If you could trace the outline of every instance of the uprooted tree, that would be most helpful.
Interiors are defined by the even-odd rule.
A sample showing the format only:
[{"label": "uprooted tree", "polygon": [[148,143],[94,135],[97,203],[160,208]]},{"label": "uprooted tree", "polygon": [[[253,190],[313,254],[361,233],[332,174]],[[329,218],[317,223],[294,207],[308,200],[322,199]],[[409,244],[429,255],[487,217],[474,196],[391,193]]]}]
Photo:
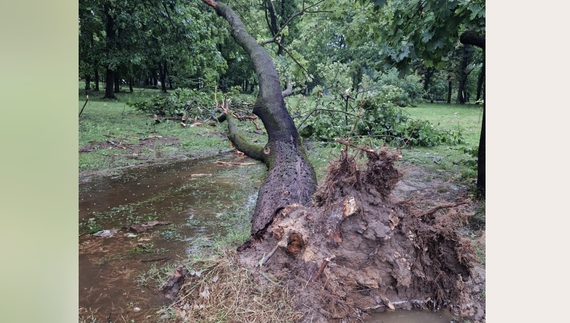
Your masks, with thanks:
[{"label": "uprooted tree", "polygon": [[202,1],[216,9],[216,13],[228,21],[231,29],[231,35],[239,45],[243,47],[252,60],[254,69],[259,79],[259,95],[253,107],[253,113],[262,120],[268,135],[268,141],[265,147],[248,143],[238,132],[230,112],[226,114],[230,132],[230,139],[238,150],[255,159],[263,161],[268,167],[268,176],[260,188],[255,210],[252,219],[252,238],[241,247],[245,248],[262,235],[278,211],[293,203],[305,205],[309,204],[317,186],[316,177],[313,169],[307,158],[295,125],[285,106],[280,81],[272,59],[266,50],[246,31],[245,27],[235,12],[225,5],[209,0]]},{"label": "uprooted tree", "polygon": [[[331,164],[327,177],[318,189],[314,172],[306,157],[295,126],[285,107],[278,76],[269,54],[247,32],[237,15],[228,7],[210,0],[202,0],[230,23],[232,36],[251,56],[259,80],[260,92],[253,111],[262,121],[268,134],[268,142],[264,148],[250,144],[239,134],[231,112],[226,112],[231,141],[242,153],[268,164],[269,174],[260,189],[252,221],[251,237],[238,250],[239,263],[247,268],[248,276],[258,286],[277,284],[270,276],[277,279],[289,289],[300,315],[296,322],[360,322],[366,312],[398,309],[450,307],[461,316],[473,318],[477,322],[484,322],[485,312],[481,293],[484,277],[478,268],[474,251],[469,239],[463,237],[456,228],[470,215],[469,199],[459,199],[445,204],[425,197],[400,201],[391,194],[403,175],[394,165],[401,155],[383,148],[378,151],[338,139],[343,148],[338,160]],[[204,277],[192,276],[180,266],[166,286],[170,291],[187,293],[178,307],[188,316],[202,314],[188,309],[203,309],[209,306],[228,306],[232,304],[213,304],[201,290],[222,290],[218,274]],[[243,311],[238,321],[248,321],[248,311]],[[219,299],[227,299],[230,294],[222,294]],[[214,266],[206,270],[223,270]]]}]

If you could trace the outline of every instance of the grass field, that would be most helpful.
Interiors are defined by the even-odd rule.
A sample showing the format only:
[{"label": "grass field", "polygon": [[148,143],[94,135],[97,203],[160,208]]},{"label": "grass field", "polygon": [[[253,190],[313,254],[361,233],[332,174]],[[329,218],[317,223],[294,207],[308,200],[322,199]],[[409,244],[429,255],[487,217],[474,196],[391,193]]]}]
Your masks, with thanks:
[{"label": "grass field", "polygon": [[[135,165],[145,161],[152,161],[176,158],[191,158],[214,154],[219,151],[229,149],[229,142],[225,134],[226,129],[224,125],[212,126],[204,125],[197,127],[181,127],[178,121],[165,121],[156,125],[151,115],[145,115],[127,104],[161,93],[157,90],[147,89],[135,89],[135,93],[116,93],[118,101],[102,99],[104,92],[92,92],[79,120],[79,132],[78,141],[80,150],[90,148],[91,152],[79,153],[79,171],[96,170]],[[120,149],[120,147],[130,148],[141,144],[144,140],[177,137],[178,143],[165,143],[157,139],[151,146],[146,141],[144,147],[134,155],[132,149]],[[78,106],[78,112],[84,106],[86,98],[84,91],[80,91]],[[110,141],[117,146],[109,148]]]}]

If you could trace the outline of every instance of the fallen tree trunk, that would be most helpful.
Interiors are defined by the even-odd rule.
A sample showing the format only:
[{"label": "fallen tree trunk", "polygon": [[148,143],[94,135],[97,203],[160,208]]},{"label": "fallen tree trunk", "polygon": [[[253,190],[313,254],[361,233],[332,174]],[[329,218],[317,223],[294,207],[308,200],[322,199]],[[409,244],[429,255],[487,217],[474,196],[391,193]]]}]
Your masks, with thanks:
[{"label": "fallen tree trunk", "polygon": [[268,135],[268,143],[263,147],[249,143],[238,134],[229,114],[227,119],[230,132],[230,139],[238,150],[253,158],[263,161],[268,167],[268,174],[266,180],[260,187],[255,210],[252,219],[251,238],[240,247],[241,251],[263,235],[277,213],[288,205],[293,204],[309,205],[317,186],[316,176],[312,167],[308,161],[297,130],[291,117],[286,109],[282,91],[277,72],[269,54],[246,30],[242,22],[232,9],[220,3],[210,0],[202,1],[215,9],[217,14],[225,19],[231,27],[231,34],[235,41],[248,53],[252,60],[254,69],[259,80],[259,95],[253,107],[253,113],[261,119]]}]

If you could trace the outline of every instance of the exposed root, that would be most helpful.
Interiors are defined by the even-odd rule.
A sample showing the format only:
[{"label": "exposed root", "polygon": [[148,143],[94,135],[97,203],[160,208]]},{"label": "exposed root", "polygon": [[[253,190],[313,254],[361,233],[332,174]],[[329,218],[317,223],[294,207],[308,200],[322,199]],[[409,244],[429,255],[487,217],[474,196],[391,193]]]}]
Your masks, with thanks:
[{"label": "exposed root", "polygon": [[[237,275],[231,279],[241,280],[239,273],[249,272],[253,281],[257,277],[268,277],[255,282],[260,285],[287,289],[287,301],[291,310],[291,322],[357,322],[365,318],[367,312],[399,309],[449,307],[459,315],[481,323],[485,320],[484,301],[480,300],[478,287],[485,282],[476,268],[475,252],[469,240],[462,237],[458,230],[471,214],[469,200],[443,203],[417,199],[398,201],[390,194],[403,175],[393,166],[400,154],[383,148],[377,152],[367,147],[356,147],[359,153],[350,156],[346,150],[342,150],[340,159],[330,165],[328,176],[315,195],[312,208],[296,204],[287,206],[279,211],[259,242],[231,256],[241,267],[233,267]],[[270,296],[259,300],[265,306],[279,301]],[[199,301],[198,289],[203,292],[204,286],[186,292]],[[248,300],[239,306],[252,306],[252,295],[240,295]],[[361,166],[357,161],[360,153],[367,159]],[[344,143],[347,148],[355,145]]]}]

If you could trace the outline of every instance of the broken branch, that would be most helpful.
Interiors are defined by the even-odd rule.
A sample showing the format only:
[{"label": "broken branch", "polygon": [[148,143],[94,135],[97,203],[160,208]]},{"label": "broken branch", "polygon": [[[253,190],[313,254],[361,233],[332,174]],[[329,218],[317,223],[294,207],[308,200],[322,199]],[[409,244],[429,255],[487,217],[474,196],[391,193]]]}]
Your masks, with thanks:
[{"label": "broken branch", "polygon": [[89,96],[87,94],[86,96],[86,100],[80,112],[78,117],[80,117],[83,111],[89,100]]},{"label": "broken branch", "polygon": [[324,259],[318,271],[310,278],[309,282],[312,282],[316,280],[322,273],[327,265],[330,261],[330,260],[334,258],[334,256],[332,256]]}]

